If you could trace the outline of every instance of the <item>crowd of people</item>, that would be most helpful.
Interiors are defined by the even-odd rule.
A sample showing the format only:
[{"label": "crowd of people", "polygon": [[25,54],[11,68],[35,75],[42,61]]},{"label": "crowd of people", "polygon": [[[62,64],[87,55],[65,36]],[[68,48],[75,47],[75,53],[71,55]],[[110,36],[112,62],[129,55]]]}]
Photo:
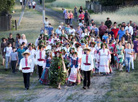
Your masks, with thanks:
[{"label": "crowd of people", "polygon": [[[30,80],[29,82],[30,77],[30,73],[33,73],[34,69],[38,71],[39,82],[45,85],[50,85],[59,89],[61,89],[61,85],[76,85],[80,84],[83,79],[83,89],[90,89],[91,79],[91,73],[96,74],[104,75],[108,75],[112,74],[113,70],[123,71],[124,70],[129,73],[132,65],[132,70],[134,70],[134,60],[136,60],[138,51],[138,27],[135,22],[129,21],[128,23],[122,22],[121,24],[117,24],[117,22],[112,23],[109,16],[105,22],[101,22],[101,24],[98,28],[96,25],[94,19],[88,20],[86,16],[81,20],[78,16],[78,25],[76,29],[73,27],[72,22],[65,19],[65,25],[62,21],[55,31],[51,24],[46,17],[45,23],[45,27],[40,30],[40,34],[36,40],[34,44],[27,41],[25,34],[19,35],[21,34],[16,34],[15,40],[10,33],[8,38],[2,38],[1,47],[3,61],[2,65],[5,66],[6,71],[11,67],[14,74],[18,65],[20,70],[23,72],[24,82],[25,87],[28,91]],[[84,15],[88,12],[81,9],[79,11],[80,15]],[[75,10],[77,9],[75,6]],[[10,66],[9,64],[10,61]]]}]

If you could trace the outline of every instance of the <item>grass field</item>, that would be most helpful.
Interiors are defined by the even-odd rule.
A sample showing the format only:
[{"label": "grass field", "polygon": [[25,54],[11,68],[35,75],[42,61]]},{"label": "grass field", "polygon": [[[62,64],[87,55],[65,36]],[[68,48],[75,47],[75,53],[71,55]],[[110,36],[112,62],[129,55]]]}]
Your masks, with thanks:
[{"label": "grass field", "polygon": [[101,14],[102,13],[95,14],[91,14],[91,18],[95,20],[95,21],[99,23],[106,20],[107,17],[111,17],[110,18],[113,22],[116,21],[118,23],[126,22],[127,24],[131,19],[134,23],[135,21],[138,25],[138,18],[137,20],[138,16],[138,12],[137,9],[138,11],[138,6],[134,6],[136,7],[128,7],[122,8],[115,12],[111,13],[104,12]]},{"label": "grass field", "polygon": [[73,9],[75,7],[73,6],[81,7],[79,6],[85,7],[85,0],[57,0],[55,1],[50,3],[46,3],[46,6],[52,7],[63,8],[61,7],[65,8],[69,8]]},{"label": "grass field", "polygon": [[106,94],[105,99],[103,102],[138,102],[138,65],[137,61],[138,61],[137,59],[135,62],[135,70],[130,72],[131,73],[126,73],[125,70],[125,68],[123,72],[116,72],[111,82],[111,91],[110,91]]}]

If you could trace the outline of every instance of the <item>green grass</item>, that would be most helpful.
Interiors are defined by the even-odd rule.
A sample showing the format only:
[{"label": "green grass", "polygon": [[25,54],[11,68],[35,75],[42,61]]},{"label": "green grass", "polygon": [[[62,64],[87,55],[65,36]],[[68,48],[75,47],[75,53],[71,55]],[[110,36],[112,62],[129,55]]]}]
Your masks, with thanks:
[{"label": "green grass", "polygon": [[85,7],[85,0],[57,0],[55,1],[47,4],[48,7],[48,5],[53,7],[66,8],[71,8],[71,9],[75,7],[73,6],[81,7],[79,6],[83,6],[84,9]]},{"label": "green grass", "polygon": [[127,73],[126,74],[125,69],[124,67],[124,72],[116,72],[111,81],[111,91],[107,92],[106,96],[105,94],[105,100],[103,101],[108,102],[119,102],[117,101],[122,102],[137,102],[138,100],[138,65],[136,60],[135,63],[135,70],[130,72],[131,73]]},{"label": "green grass", "polygon": [[138,16],[138,12],[137,9],[138,11],[138,6],[133,6],[135,7],[125,7],[120,9],[115,12],[111,13],[104,12],[101,14],[102,13],[95,14],[91,14],[91,18],[95,20],[96,22],[101,23],[101,22],[106,20],[107,17],[111,17],[110,18],[114,23],[116,21],[118,24],[124,22],[128,23],[131,19],[132,21],[137,23],[138,25],[138,18],[137,20]]}]

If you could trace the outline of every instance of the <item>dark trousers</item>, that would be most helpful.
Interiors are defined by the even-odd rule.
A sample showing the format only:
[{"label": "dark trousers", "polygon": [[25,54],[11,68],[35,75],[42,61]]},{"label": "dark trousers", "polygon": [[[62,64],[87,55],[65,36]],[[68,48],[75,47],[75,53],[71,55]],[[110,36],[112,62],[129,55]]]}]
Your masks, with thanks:
[{"label": "dark trousers", "polygon": [[109,63],[114,65],[114,56],[115,55],[111,54],[111,63]]},{"label": "dark trousers", "polygon": [[41,65],[40,67],[38,64],[38,68],[39,80],[41,77],[43,69]]},{"label": "dark trousers", "polygon": [[23,73],[24,83],[25,88],[28,88],[29,90],[30,80],[30,73]]},{"label": "dark trousers", "polygon": [[15,73],[16,65],[17,61],[11,61],[11,64],[12,72]]},{"label": "dark trousers", "polygon": [[86,87],[86,86],[89,87],[90,85],[90,79],[91,71],[84,71],[83,70],[84,76],[83,86]]}]

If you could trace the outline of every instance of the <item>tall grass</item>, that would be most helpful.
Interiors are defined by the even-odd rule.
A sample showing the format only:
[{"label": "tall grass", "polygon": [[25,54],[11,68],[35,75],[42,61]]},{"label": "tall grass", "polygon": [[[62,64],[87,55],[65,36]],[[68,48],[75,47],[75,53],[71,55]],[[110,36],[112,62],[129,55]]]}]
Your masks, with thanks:
[{"label": "tall grass", "polygon": [[51,5],[55,7],[59,7],[72,8],[75,6],[79,7],[80,6],[86,7],[85,6],[85,0],[56,0],[56,1],[51,3]]},{"label": "tall grass", "polygon": [[95,20],[95,21],[99,23],[106,20],[107,17],[111,17],[110,18],[113,22],[116,21],[117,23],[126,22],[126,23],[130,21],[131,19],[134,23],[135,21],[138,25],[138,18],[137,20],[138,16],[138,6],[133,6],[135,7],[125,7],[120,9],[115,12],[111,13],[104,12],[101,14],[102,13],[95,14],[91,14],[91,18]]}]

